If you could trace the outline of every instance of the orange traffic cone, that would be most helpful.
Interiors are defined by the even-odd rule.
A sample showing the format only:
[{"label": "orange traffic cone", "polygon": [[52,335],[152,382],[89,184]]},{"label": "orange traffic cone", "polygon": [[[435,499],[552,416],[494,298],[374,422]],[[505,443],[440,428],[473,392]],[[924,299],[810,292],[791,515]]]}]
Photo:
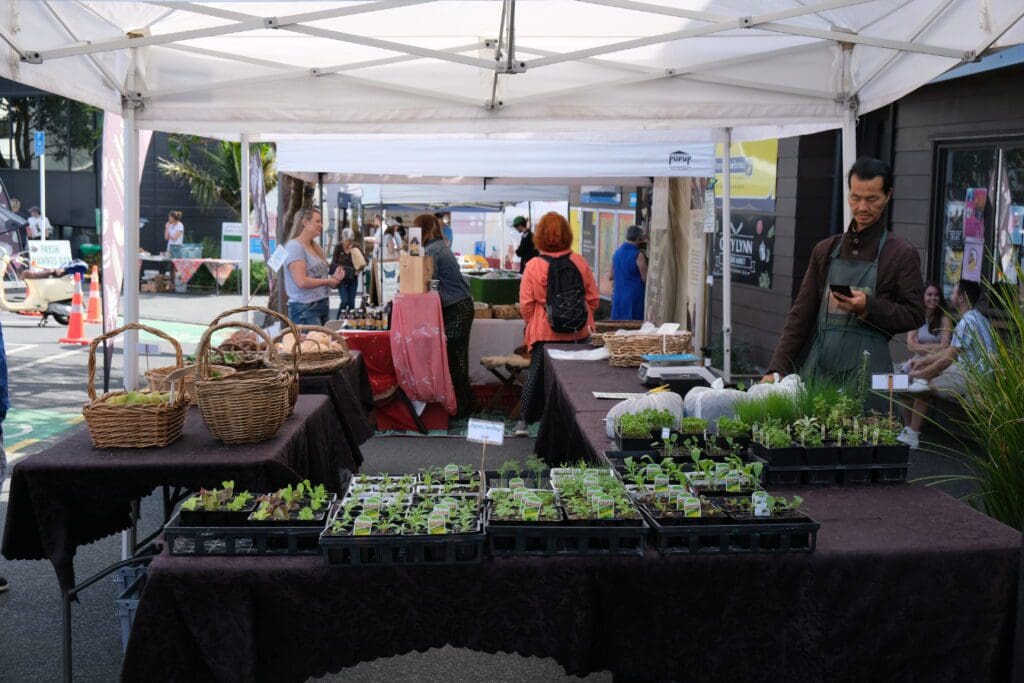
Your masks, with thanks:
[{"label": "orange traffic cone", "polygon": [[91,273],[88,306],[85,322],[91,324],[102,324],[102,311],[98,273],[98,268],[94,265]]},{"label": "orange traffic cone", "polygon": [[72,308],[69,323],[67,336],[60,338],[59,343],[63,344],[80,345],[90,345],[91,339],[85,337],[82,306],[81,274],[75,273],[75,289],[72,300]]}]

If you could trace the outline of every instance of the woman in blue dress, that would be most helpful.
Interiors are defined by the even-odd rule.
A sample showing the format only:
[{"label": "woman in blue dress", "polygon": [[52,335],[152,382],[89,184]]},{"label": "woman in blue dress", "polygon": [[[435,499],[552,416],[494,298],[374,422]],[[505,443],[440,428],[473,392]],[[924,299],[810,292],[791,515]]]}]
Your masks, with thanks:
[{"label": "woman in blue dress", "polygon": [[611,320],[644,320],[645,284],[647,273],[647,260],[640,248],[644,235],[641,226],[633,225],[627,229],[626,240],[613,254],[611,278],[613,285]]}]

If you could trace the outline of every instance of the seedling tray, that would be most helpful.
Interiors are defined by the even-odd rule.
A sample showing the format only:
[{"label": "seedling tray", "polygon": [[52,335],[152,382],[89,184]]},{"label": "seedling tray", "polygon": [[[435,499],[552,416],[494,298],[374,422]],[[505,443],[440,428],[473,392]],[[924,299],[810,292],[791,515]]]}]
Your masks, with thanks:
[{"label": "seedling tray", "polygon": [[485,516],[488,550],[492,557],[517,556],[612,556],[643,555],[649,528],[643,518],[635,520],[606,520],[589,523],[567,521],[560,523],[552,522],[490,523],[488,506]]},{"label": "seedling tray", "polygon": [[860,465],[806,466],[776,466],[765,463],[763,481],[765,487],[816,485],[853,485],[877,483],[889,484],[906,482],[910,463],[896,464],[877,463]]},{"label": "seedling tray", "polygon": [[170,520],[164,529],[164,537],[171,556],[267,556],[314,555],[319,553],[318,538],[323,526],[323,522],[318,526],[290,526],[280,523],[270,526],[224,527],[189,527],[181,525],[179,512]]},{"label": "seedling tray", "polygon": [[329,534],[325,531],[320,537],[320,551],[327,565],[354,567],[408,565],[412,564],[431,565],[446,565],[479,563],[483,556],[486,537],[483,529],[482,522],[478,522],[478,531],[474,533],[434,535],[345,536]]},{"label": "seedling tray", "polygon": [[820,524],[805,516],[799,520],[740,523],[729,518],[722,523],[709,523],[705,518],[692,518],[692,522],[682,523],[675,519],[671,525],[662,525],[644,506],[640,506],[653,531],[655,545],[661,554],[668,555],[783,553],[804,553],[813,552],[816,546],[816,537]]}]

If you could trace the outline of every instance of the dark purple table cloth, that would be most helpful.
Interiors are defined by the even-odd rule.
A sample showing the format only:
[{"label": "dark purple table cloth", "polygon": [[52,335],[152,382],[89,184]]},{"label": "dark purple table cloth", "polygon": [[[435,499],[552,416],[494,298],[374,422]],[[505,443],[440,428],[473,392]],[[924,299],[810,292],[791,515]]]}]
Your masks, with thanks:
[{"label": "dark purple table cloth", "polygon": [[329,399],[322,396],[299,396],[293,413],[273,439],[255,444],[228,447],[209,434],[197,407],[190,410],[182,437],[166,448],[94,450],[85,425],[75,428],[67,438],[48,449],[24,459],[13,467],[2,550],[6,559],[50,559],[63,589],[74,585],[73,559],[78,547],[130,527],[130,503],[162,485],[191,488],[218,486],[222,480],[234,480],[238,488],[264,492],[307,478],[337,491],[340,486],[339,468],[357,470],[340,423]]},{"label": "dark purple table cloth", "polygon": [[364,443],[374,434],[374,430],[368,419],[368,414],[373,408],[373,396],[362,352],[352,351],[353,361],[336,372],[323,375],[310,375],[300,377],[299,394],[324,395],[329,397],[342,427],[353,460],[358,467],[364,460],[359,446]]},{"label": "dark purple table cloth", "polygon": [[605,670],[634,679],[702,681],[761,680],[830,681],[1008,681],[1021,541],[1019,534],[934,489],[913,486],[818,489],[804,492],[807,510],[822,523],[815,554],[677,557],[663,558],[650,551],[644,558],[542,558],[490,560],[466,566],[352,569],[324,566],[319,558],[196,558],[159,556],[152,564],[121,673],[124,681],[300,681],[364,661],[448,644],[490,653],[501,651],[555,658],[571,675]]}]

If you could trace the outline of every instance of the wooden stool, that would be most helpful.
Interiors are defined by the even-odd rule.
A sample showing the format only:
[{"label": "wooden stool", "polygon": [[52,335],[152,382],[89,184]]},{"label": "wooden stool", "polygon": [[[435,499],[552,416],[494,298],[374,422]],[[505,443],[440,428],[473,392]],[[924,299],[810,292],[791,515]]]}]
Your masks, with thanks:
[{"label": "wooden stool", "polygon": [[[530,367],[530,359],[516,354],[511,354],[504,356],[485,356],[480,359],[480,363],[500,381],[505,387],[512,388],[516,385],[520,375]],[[520,409],[518,402],[510,417],[514,420],[518,418]],[[494,397],[496,393],[488,403],[487,409],[492,409],[494,405]]]}]

